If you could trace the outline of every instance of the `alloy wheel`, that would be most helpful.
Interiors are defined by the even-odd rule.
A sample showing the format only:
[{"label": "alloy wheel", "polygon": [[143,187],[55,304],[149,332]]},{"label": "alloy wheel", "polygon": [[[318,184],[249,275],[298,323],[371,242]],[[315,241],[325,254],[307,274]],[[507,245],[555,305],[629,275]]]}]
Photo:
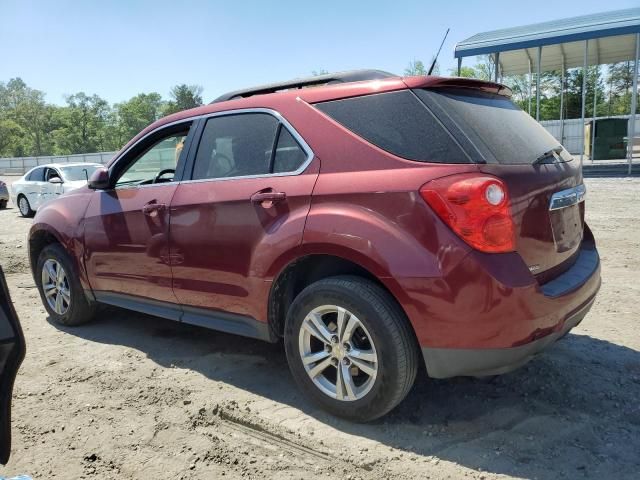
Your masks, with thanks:
[{"label": "alloy wheel", "polygon": [[373,388],[378,372],[378,356],[371,336],[361,321],[351,312],[342,307],[333,305],[325,305],[313,309],[303,320],[299,333],[299,352],[305,371],[317,388],[330,397],[342,401],[354,401],[362,398]]},{"label": "alloy wheel", "polygon": [[58,315],[64,315],[69,309],[71,301],[71,295],[69,282],[65,271],[61,264],[56,260],[52,259],[47,259],[43,265],[41,274],[43,294],[50,308]]},{"label": "alloy wheel", "polygon": [[29,211],[30,207],[28,201],[23,195],[19,200],[19,209],[22,215],[25,216],[29,214]]}]

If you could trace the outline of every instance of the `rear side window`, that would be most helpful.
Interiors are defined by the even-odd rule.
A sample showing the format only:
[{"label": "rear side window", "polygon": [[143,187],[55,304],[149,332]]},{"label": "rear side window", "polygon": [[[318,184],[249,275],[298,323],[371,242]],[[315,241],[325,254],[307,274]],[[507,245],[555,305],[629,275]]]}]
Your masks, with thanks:
[{"label": "rear side window", "polygon": [[32,171],[27,178],[28,181],[38,181],[40,182],[44,181],[44,167],[40,167],[42,168],[37,168]]},{"label": "rear side window", "polygon": [[[506,97],[477,90],[467,90],[456,89],[418,90],[414,91],[423,102],[435,111],[443,111],[481,152],[483,156],[488,162],[506,164],[531,164],[541,155],[559,146],[559,142],[528,114],[518,107]],[[561,155],[564,160],[570,160],[570,156],[565,150]]]},{"label": "rear side window", "polygon": [[208,179],[266,174],[270,172],[270,161],[279,121],[271,115],[259,113],[218,116],[211,118],[206,123],[195,160],[193,179]]},{"label": "rear side window", "polygon": [[278,141],[274,157],[273,169],[273,173],[293,172],[303,165],[307,157],[307,155],[294,138],[292,134],[284,127],[282,127],[279,134]]},{"label": "rear side window", "polygon": [[470,160],[453,138],[433,114],[410,90],[370,95],[320,103],[315,106],[348,129],[378,147],[393,154],[407,159],[433,163],[470,163]]}]

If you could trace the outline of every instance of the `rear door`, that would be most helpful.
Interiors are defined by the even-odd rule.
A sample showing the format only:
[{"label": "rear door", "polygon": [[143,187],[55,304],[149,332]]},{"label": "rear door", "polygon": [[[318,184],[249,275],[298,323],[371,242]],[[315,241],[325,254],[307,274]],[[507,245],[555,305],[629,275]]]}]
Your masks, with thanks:
[{"label": "rear door", "polygon": [[507,185],[512,203],[512,209],[516,230],[516,247],[532,273],[537,274],[550,271],[572,258],[576,254],[583,237],[584,217],[584,188],[580,164],[539,123],[504,96],[472,89],[442,89],[415,89],[415,93],[441,120],[467,150],[482,162],[478,166],[480,171],[501,178]]},{"label": "rear door", "polygon": [[184,322],[199,323],[193,309],[218,310],[256,318],[265,305],[256,293],[265,289],[264,273],[280,254],[300,244],[311,195],[318,173],[318,160],[312,161],[313,153],[287,122],[274,112],[246,110],[241,113],[217,115],[206,120],[197,152],[193,155],[191,181],[180,182],[171,205],[170,245],[174,280],[174,291],[184,310]]},{"label": "rear door", "polygon": [[36,209],[42,204],[42,191],[45,185],[45,167],[39,167],[35,169],[27,176],[23,191],[27,198],[32,209]]},{"label": "rear door", "polygon": [[25,342],[21,327],[10,298],[2,269],[0,267],[0,464],[7,464],[10,455],[11,443],[11,403],[14,380],[25,353]]}]

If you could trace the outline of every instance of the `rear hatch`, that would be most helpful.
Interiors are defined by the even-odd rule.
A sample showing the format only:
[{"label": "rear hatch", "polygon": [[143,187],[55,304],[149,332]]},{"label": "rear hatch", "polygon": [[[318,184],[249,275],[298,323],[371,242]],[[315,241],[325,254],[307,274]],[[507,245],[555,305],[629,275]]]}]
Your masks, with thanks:
[{"label": "rear hatch", "polygon": [[511,102],[508,96],[496,93],[499,89],[438,86],[437,88],[414,88],[413,92],[443,123],[474,161],[481,172],[499,177],[506,185],[509,193],[515,229],[517,251],[542,284],[569,268],[576,256],[583,236],[584,222],[584,192],[580,164],[538,122]]}]

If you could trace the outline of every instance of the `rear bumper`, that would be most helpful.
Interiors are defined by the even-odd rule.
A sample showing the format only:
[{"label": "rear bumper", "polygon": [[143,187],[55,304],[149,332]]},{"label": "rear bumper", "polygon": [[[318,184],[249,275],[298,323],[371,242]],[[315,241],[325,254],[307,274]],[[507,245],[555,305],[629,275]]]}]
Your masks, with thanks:
[{"label": "rear bumper", "polygon": [[422,353],[427,367],[428,375],[433,378],[445,378],[457,376],[482,376],[497,375],[509,372],[525,364],[536,355],[553,344],[581,322],[590,309],[595,299],[595,297],[567,319],[560,329],[544,337],[516,347],[493,349],[462,349],[422,348]]},{"label": "rear bumper", "polygon": [[405,297],[402,303],[413,326],[424,357],[429,376],[436,378],[459,376],[484,376],[507,372],[527,362],[536,354],[553,343],[581,321],[591,307],[601,284],[599,256],[590,230],[585,225],[585,234],[575,265],[546,284],[539,284],[517,253],[499,254],[484,254],[473,251],[453,269],[444,276],[436,279],[399,279]]}]

